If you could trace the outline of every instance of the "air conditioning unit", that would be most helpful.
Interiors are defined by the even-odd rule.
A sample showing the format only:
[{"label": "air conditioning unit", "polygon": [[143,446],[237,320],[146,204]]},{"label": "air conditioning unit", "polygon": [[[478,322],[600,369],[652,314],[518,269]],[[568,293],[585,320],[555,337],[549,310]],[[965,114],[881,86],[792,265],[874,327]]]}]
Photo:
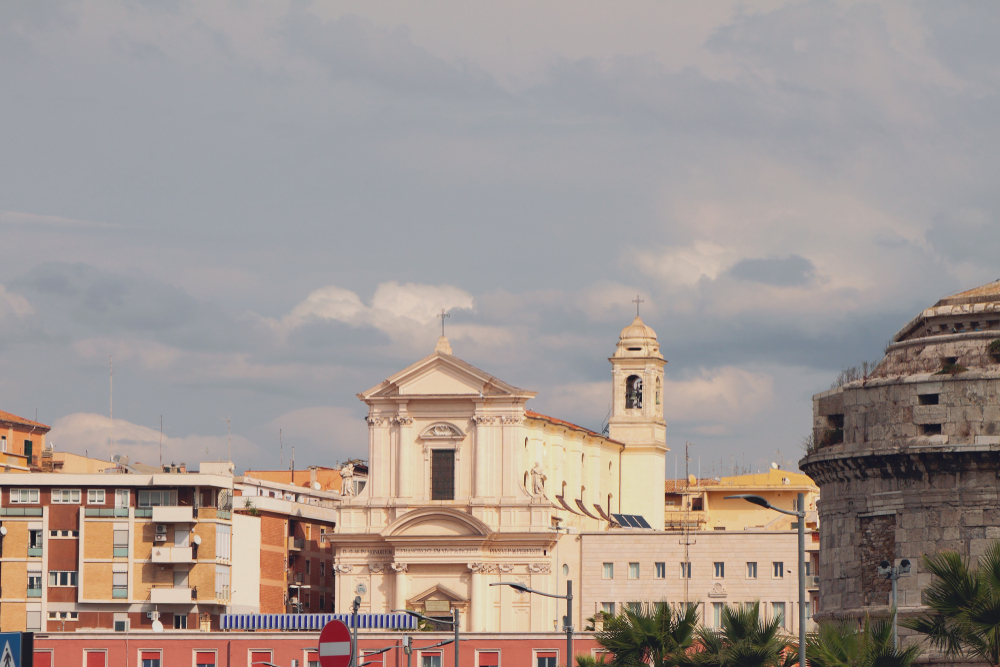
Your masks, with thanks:
[{"label": "air conditioning unit", "polygon": [[167,536],[165,535],[157,534],[155,537],[155,542],[166,542],[167,540]]},{"label": "air conditioning unit", "polygon": [[165,525],[157,525],[156,528],[156,533],[159,534],[166,534],[167,530],[167,526]]}]

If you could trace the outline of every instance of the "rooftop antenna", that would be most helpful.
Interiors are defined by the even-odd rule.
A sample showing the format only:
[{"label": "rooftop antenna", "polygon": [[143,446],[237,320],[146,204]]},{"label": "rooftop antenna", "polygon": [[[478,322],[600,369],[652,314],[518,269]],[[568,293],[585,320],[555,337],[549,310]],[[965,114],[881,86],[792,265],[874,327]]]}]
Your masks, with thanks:
[{"label": "rooftop antenna", "polygon": [[282,429],[279,428],[279,470],[283,468],[283,446],[282,433]]},{"label": "rooftop antenna", "polygon": [[228,461],[232,462],[231,434],[231,416],[227,416],[226,420],[227,424],[227,434],[228,456]]},{"label": "rooftop antenna", "polygon": [[114,450],[114,433],[113,410],[113,355],[109,355],[109,366],[110,370],[109,381],[109,405],[110,427],[111,431],[110,442],[112,453]]},{"label": "rooftop antenna", "polygon": [[639,317],[639,305],[645,301],[641,298],[639,294],[637,294],[636,298],[631,302],[636,304],[636,316]]},{"label": "rooftop antenna", "polygon": [[162,436],[163,432],[162,413],[160,416],[160,423],[159,446],[159,465],[162,472]]}]

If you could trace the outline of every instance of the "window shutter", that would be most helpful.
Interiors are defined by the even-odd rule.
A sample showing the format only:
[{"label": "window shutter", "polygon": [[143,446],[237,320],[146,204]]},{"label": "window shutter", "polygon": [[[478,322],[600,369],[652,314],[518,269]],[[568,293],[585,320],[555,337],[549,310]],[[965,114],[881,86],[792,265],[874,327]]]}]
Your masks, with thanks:
[{"label": "window shutter", "polygon": [[499,667],[499,652],[479,652],[479,667]]},{"label": "window shutter", "polygon": [[142,651],[141,654],[141,660],[155,660],[160,661],[160,652]]},{"label": "window shutter", "polygon": [[196,665],[216,665],[216,654],[213,652],[196,652]]},{"label": "window shutter", "polygon": [[106,655],[102,650],[101,652],[95,651],[91,651],[87,653],[86,660],[86,667],[106,667]]}]

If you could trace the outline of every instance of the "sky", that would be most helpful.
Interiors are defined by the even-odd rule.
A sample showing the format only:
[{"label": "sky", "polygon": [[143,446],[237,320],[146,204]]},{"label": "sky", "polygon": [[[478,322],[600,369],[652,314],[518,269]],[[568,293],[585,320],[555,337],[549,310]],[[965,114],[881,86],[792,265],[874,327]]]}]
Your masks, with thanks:
[{"label": "sky", "polygon": [[[944,295],[998,278],[1000,190],[995,183],[1000,152],[1000,7],[982,2],[469,2],[41,2],[12,0],[0,11],[0,409],[49,424],[55,449],[156,463],[163,417],[163,462],[233,459],[238,469],[287,467],[294,445],[297,468],[367,457],[365,407],[355,395],[433,351],[440,325],[434,314],[448,308],[447,332],[455,355],[514,385],[539,392],[528,408],[600,430],[610,403],[610,355],[641,294],[642,319],[656,330],[666,359],[667,476],[690,441],[692,472],[706,476],[779,464],[794,469],[811,426],[811,401],[844,367],[881,358],[885,344],[909,319]],[[114,358],[114,448],[111,443],[109,356]]]}]

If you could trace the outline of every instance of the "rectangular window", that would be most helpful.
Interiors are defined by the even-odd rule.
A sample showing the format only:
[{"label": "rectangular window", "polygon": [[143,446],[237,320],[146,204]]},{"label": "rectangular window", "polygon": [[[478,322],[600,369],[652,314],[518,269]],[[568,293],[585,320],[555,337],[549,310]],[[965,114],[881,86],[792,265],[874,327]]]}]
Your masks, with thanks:
[{"label": "rectangular window", "polygon": [[809,560],[805,560],[804,563],[804,573],[807,577],[811,575],[811,563]]},{"label": "rectangular window", "polygon": [[[37,591],[41,591],[42,585],[42,577],[40,573],[28,573],[28,587],[29,591],[35,590]],[[33,597],[31,594],[29,597]]]},{"label": "rectangular window", "polygon": [[784,578],[784,566],[783,562],[773,562],[773,578]]},{"label": "rectangular window", "polygon": [[453,500],[455,494],[454,451],[450,449],[438,449],[432,450],[431,471],[431,500]]},{"label": "rectangular window", "polygon": [[102,505],[105,504],[105,489],[88,489],[88,504],[98,504]]},{"label": "rectangular window", "polygon": [[186,614],[179,614],[175,613],[173,616],[173,629],[187,629],[188,618]]},{"label": "rectangular window", "polygon": [[305,559],[305,574],[310,576],[311,572],[311,563],[312,559]]},{"label": "rectangular window", "polygon": [[624,608],[633,613],[638,614],[642,612],[642,603],[637,601],[633,601],[624,603]]},{"label": "rectangular window", "polygon": [[218,600],[227,601],[230,599],[230,571],[228,566],[217,566],[216,571],[216,597]]},{"label": "rectangular window", "polygon": [[43,530],[29,530],[29,548],[34,549],[41,549],[43,546]]},{"label": "rectangular window", "polygon": [[112,577],[112,597],[120,599],[127,598],[128,580],[128,576],[127,572],[113,572]]},{"label": "rectangular window", "polygon": [[161,654],[158,652],[153,652],[141,651],[141,667],[161,667]]},{"label": "rectangular window", "polygon": [[602,576],[603,579],[614,579],[614,567],[613,563],[603,563],[603,567]]},{"label": "rectangular window", "polygon": [[722,624],[722,619],[723,607],[724,603],[714,602],[712,603],[713,611],[713,628],[721,628]]},{"label": "rectangular window", "polygon": [[804,608],[805,612],[805,616],[807,620],[811,620],[811,602],[805,602]]},{"label": "rectangular window", "polygon": [[690,579],[692,570],[691,569],[691,562],[681,562],[680,565],[681,579]]},{"label": "rectangular window", "polygon": [[629,562],[629,579],[640,579],[640,564],[635,562]]},{"label": "rectangular window", "polygon": [[441,655],[440,653],[430,654],[422,653],[420,667],[442,667]]},{"label": "rectangular window", "polygon": [[128,557],[128,529],[115,529],[113,532],[113,556],[117,558]]},{"label": "rectangular window", "polygon": [[602,602],[602,612],[607,615],[611,616],[615,615],[615,602]]},{"label": "rectangular window", "polygon": [[51,493],[51,502],[54,504],[79,504],[81,499],[81,491],[78,489],[53,489]]},{"label": "rectangular window", "polygon": [[7,453],[7,441],[6,436],[0,436],[0,449],[3,453]]},{"label": "rectangular window", "polygon": [[772,613],[774,618],[778,619],[780,627],[784,628],[786,627],[785,618],[786,620],[785,609],[785,602],[774,602],[772,605]]},{"label": "rectangular window", "polygon": [[50,571],[48,574],[48,585],[51,587],[62,587],[77,586],[77,571]]},{"label": "rectangular window", "polygon": [[216,663],[216,653],[213,651],[197,651],[195,655],[195,661],[196,667],[215,667]]},{"label": "rectangular window", "polygon": [[322,560],[320,562],[320,576],[325,578],[326,574],[326,562]]},{"label": "rectangular window", "polygon": [[138,493],[139,507],[171,506],[177,506],[177,490],[140,490]]},{"label": "rectangular window", "polygon": [[657,562],[655,565],[655,577],[658,579],[664,579],[666,575],[666,570],[665,563],[661,562]]},{"label": "rectangular window", "polygon": [[747,579],[757,579],[757,562],[747,562]]},{"label": "rectangular window", "polygon": [[714,562],[714,578],[725,578],[725,562]]},{"label": "rectangular window", "polygon": [[227,560],[231,559],[231,525],[216,524],[216,557]]},{"label": "rectangular window", "polygon": [[478,667],[499,667],[500,663],[500,655],[498,651],[480,651],[478,654],[478,659],[477,663]]},{"label": "rectangular window", "polygon": [[33,458],[33,440],[24,439],[24,446],[23,453],[29,460]]},{"label": "rectangular window", "polygon": [[39,504],[39,489],[11,489],[10,494],[10,502],[13,504]]},{"label": "rectangular window", "polygon": [[114,632],[126,632],[128,625],[128,620],[114,620]]},{"label": "rectangular window", "polygon": [[553,651],[544,651],[546,652],[539,651],[536,655],[536,667],[556,667],[557,653]]},{"label": "rectangular window", "polygon": [[115,504],[116,508],[128,508],[130,504],[130,489],[117,489],[115,493]]}]

